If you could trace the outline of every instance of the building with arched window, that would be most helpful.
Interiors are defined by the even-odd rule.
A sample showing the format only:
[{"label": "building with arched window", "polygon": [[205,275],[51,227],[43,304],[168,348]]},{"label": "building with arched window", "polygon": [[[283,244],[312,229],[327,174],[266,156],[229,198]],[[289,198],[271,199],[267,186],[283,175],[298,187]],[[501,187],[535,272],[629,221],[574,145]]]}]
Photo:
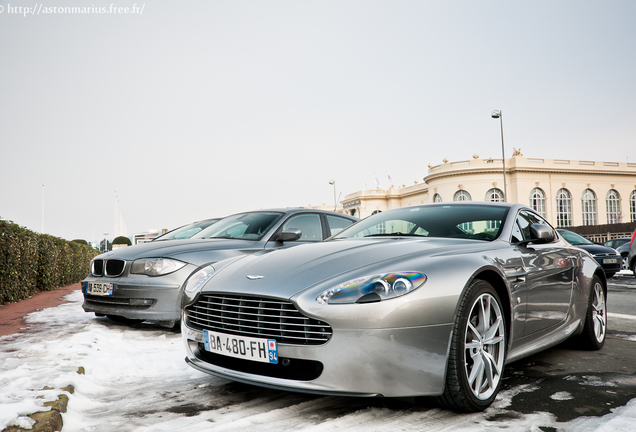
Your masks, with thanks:
[{"label": "building with arched window", "polygon": [[542,215],[556,227],[614,224],[636,222],[636,163],[629,163],[530,158],[524,157],[518,150],[511,158],[506,160],[506,183],[504,187],[503,164],[501,159],[482,159],[476,156],[471,160],[448,162],[435,166],[429,165],[424,181],[407,187],[358,191],[348,195],[341,201],[344,212],[363,218],[377,211],[426,203],[471,200],[480,200],[497,202],[504,201],[526,204]]}]

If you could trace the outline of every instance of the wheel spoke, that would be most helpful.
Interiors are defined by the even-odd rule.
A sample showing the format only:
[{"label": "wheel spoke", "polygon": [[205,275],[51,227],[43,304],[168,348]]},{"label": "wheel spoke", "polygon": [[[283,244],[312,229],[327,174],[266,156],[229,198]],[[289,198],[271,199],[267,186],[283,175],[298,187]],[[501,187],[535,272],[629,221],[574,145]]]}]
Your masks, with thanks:
[{"label": "wheel spoke", "polygon": [[598,315],[594,317],[594,330],[597,340],[601,341],[605,333],[605,324],[604,320]]},{"label": "wheel spoke", "polygon": [[481,340],[482,336],[478,330],[469,322],[467,326],[468,326],[468,328],[473,334],[474,335],[473,340]]},{"label": "wheel spoke", "polygon": [[[497,363],[496,359],[489,353],[485,353],[485,355],[491,376],[491,381],[492,379],[495,374],[497,376],[501,375],[501,370]],[[493,376],[493,371],[494,369],[494,374]]]},{"label": "wheel spoke", "polygon": [[479,349],[480,345],[479,342],[474,341],[472,342],[467,342],[466,345],[466,349],[468,350],[472,350]]},{"label": "wheel spoke", "polygon": [[501,317],[497,317],[494,323],[485,331],[484,338],[484,343],[489,343],[488,341],[492,340],[498,332],[499,334],[500,330],[502,330],[503,323]]},{"label": "wheel spoke", "polygon": [[480,392],[483,380],[484,370],[484,362],[481,354],[478,354],[473,357],[474,361],[473,367],[469,378],[469,382],[476,396],[479,397]]},{"label": "wheel spoke", "polygon": [[480,334],[484,334],[489,325],[490,321],[490,297],[482,297],[480,303],[479,324]]}]

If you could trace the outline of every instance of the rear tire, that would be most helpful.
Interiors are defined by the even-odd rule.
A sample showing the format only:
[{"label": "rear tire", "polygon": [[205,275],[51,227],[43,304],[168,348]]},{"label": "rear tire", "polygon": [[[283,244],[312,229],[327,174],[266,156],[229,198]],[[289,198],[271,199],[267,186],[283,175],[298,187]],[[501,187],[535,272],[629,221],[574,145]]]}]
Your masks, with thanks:
[{"label": "rear tire", "polygon": [[583,347],[590,350],[599,350],[603,347],[606,337],[607,323],[606,300],[606,296],[603,284],[598,276],[594,276],[590,293],[586,315],[584,329],[580,337],[580,341]]},{"label": "rear tire", "polygon": [[451,341],[444,393],[435,399],[443,406],[457,411],[468,412],[475,412],[484,410],[494,401],[500,387],[504,368],[507,344],[505,318],[499,297],[493,287],[488,282],[481,280],[474,280],[470,285],[460,303]]}]

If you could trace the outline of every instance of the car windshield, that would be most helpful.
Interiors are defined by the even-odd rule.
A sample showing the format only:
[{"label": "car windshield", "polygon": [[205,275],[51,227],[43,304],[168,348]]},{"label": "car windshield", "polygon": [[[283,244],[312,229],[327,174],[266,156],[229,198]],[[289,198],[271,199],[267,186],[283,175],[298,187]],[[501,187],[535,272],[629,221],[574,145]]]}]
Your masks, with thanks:
[{"label": "car windshield", "polygon": [[593,245],[594,243],[578,234],[567,230],[558,230],[559,234],[568,242],[573,245]]},{"label": "car windshield", "polygon": [[180,227],[170,231],[162,236],[156,238],[154,241],[175,240],[184,239],[188,239],[214,223],[220,219],[210,219],[208,220],[200,221]]},{"label": "car windshield", "polygon": [[371,216],[344,230],[335,237],[335,239],[361,237],[394,236],[405,236],[459,238],[491,241],[498,237],[509,209],[505,206],[489,205],[446,205],[440,204],[415,207],[408,207],[380,213]]},{"label": "car windshield", "polygon": [[223,238],[247,240],[260,240],[264,235],[284,214],[277,212],[252,212],[233,215],[222,219],[191,238]]}]

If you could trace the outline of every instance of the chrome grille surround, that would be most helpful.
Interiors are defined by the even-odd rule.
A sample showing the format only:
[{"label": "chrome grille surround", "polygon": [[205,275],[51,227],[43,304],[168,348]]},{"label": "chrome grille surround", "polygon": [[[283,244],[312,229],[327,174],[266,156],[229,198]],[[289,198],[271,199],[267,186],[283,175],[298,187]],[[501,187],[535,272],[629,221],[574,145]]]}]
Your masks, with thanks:
[{"label": "chrome grille surround", "polygon": [[329,341],[332,335],[332,328],[325,322],[307,317],[300,313],[296,308],[293,303],[287,300],[229,294],[206,293],[200,295],[195,303],[185,308],[185,314],[186,324],[193,329],[213,331],[241,336],[274,339],[279,343],[298,345],[321,345]]}]

